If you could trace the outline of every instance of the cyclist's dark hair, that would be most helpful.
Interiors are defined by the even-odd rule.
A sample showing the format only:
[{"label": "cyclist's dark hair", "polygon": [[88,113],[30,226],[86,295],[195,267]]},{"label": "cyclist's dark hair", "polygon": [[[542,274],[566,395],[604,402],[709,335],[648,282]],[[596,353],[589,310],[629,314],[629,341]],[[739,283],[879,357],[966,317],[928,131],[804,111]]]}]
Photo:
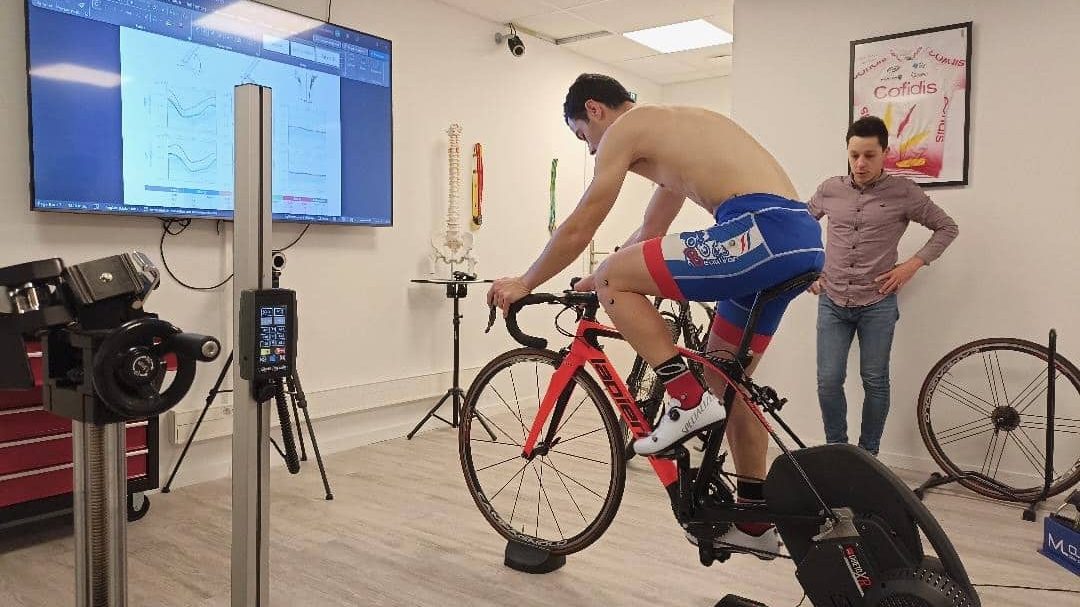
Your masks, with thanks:
[{"label": "cyclist's dark hair", "polygon": [[587,120],[587,114],[585,108],[585,102],[591,99],[614,109],[627,102],[633,102],[631,95],[617,80],[606,75],[585,73],[579,76],[569,88],[564,103],[564,118],[567,122],[572,119],[579,120]]},{"label": "cyclist's dark hair", "polygon": [[846,138],[846,142],[850,142],[851,138],[856,136],[861,137],[876,137],[881,145],[882,149],[888,148],[888,130],[883,120],[875,116],[864,116],[851,124],[848,130]]}]

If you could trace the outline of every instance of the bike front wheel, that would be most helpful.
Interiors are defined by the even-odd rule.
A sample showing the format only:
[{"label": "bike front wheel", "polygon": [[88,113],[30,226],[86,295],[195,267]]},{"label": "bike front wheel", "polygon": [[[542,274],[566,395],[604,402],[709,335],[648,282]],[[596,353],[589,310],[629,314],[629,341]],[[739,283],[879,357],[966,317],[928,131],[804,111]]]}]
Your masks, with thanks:
[{"label": "bike front wheel", "polygon": [[554,410],[545,423],[531,459],[522,458],[523,446],[561,357],[552,351],[524,348],[502,354],[483,367],[470,387],[463,406],[459,436],[459,453],[467,486],[480,511],[492,527],[506,539],[562,555],[577,552],[598,540],[613,520],[621,500],[625,482],[624,445],[612,406],[596,381],[582,369],[575,373],[558,399]]}]

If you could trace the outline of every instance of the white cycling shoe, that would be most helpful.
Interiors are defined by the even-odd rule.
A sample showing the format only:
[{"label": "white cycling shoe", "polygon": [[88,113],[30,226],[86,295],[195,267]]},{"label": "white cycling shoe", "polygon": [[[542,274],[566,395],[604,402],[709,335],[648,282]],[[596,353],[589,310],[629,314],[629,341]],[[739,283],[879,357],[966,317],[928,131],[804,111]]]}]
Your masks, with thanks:
[{"label": "white cycling shoe", "polygon": [[[714,541],[714,548],[729,550],[751,554],[762,560],[774,560],[779,554],[782,543],[775,527],[770,528],[758,536],[751,535],[740,530],[733,524],[728,531]],[[698,545],[698,539],[687,531],[686,537],[694,545]]]},{"label": "white cycling shoe", "polygon": [[654,455],[667,449],[706,427],[724,420],[726,416],[725,408],[716,396],[706,390],[696,408],[684,409],[680,407],[680,401],[674,398],[669,398],[665,405],[665,411],[658,425],[650,435],[637,440],[633,444],[634,451],[640,455]]}]

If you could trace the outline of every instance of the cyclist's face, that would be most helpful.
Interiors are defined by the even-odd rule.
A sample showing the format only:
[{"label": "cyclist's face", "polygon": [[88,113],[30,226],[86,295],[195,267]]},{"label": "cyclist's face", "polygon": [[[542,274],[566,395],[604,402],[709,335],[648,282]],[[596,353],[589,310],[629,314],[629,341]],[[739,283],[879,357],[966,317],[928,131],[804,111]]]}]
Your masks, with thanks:
[{"label": "cyclist's face", "polygon": [[589,99],[586,103],[586,119],[580,119],[571,118],[567,120],[567,125],[579,140],[586,142],[590,154],[595,155],[601,139],[609,123],[603,105]]}]

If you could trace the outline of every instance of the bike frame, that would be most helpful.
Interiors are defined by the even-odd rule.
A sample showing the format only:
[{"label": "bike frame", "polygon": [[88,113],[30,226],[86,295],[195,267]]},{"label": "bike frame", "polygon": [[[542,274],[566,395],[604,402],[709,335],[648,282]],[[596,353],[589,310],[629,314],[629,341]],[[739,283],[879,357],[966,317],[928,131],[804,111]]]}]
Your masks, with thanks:
[{"label": "bike frame", "polygon": [[[613,339],[624,339],[617,330],[591,319],[583,318],[579,322],[573,342],[551,380],[523,448],[522,456],[527,459],[532,458],[539,437],[561,396],[564,402],[573,386],[572,377],[587,364],[591,365],[615,404],[620,414],[636,438],[646,437],[652,430],[626,385],[597,341],[598,336]],[[741,396],[767,430],[772,433],[771,426],[745,389],[727,374],[699,353],[676,346],[680,354],[704,365],[720,375],[728,386]],[[676,461],[650,455],[649,460],[662,485],[670,490],[679,477]],[[549,436],[544,438],[547,445],[551,442],[559,420],[549,425]]]},{"label": "bike frame", "polygon": [[[651,426],[598,342],[599,337],[622,340],[622,335],[614,328],[598,322],[589,313],[579,320],[575,336],[570,348],[562,351],[562,361],[553,376],[523,446],[522,457],[528,461],[536,456],[538,444],[543,444],[542,454],[553,445],[566,404],[574,387],[572,377],[587,364],[592,366],[635,438],[643,438],[653,431]],[[822,505],[824,514],[779,514],[771,512],[765,505],[732,503],[721,506],[710,505],[705,497],[709,480],[719,464],[717,459],[726,423],[718,429],[709,431],[702,466],[697,470],[689,468],[689,458],[685,451],[674,459],[668,457],[648,456],[649,461],[660,482],[667,491],[678,519],[685,523],[767,522],[771,523],[794,522],[821,524],[827,519],[839,522],[835,514],[829,509],[804,471],[795,463],[804,481]],[[729,410],[734,404],[735,396],[739,396],[786,455],[790,457],[790,451],[777,435],[743,382],[737,380],[700,353],[676,346],[680,354],[711,369],[723,379],[726,385],[724,404]],[[801,442],[781,420],[776,419],[802,447]],[[546,424],[549,430],[543,441],[538,441]],[[548,422],[554,413],[558,417]]]}]

